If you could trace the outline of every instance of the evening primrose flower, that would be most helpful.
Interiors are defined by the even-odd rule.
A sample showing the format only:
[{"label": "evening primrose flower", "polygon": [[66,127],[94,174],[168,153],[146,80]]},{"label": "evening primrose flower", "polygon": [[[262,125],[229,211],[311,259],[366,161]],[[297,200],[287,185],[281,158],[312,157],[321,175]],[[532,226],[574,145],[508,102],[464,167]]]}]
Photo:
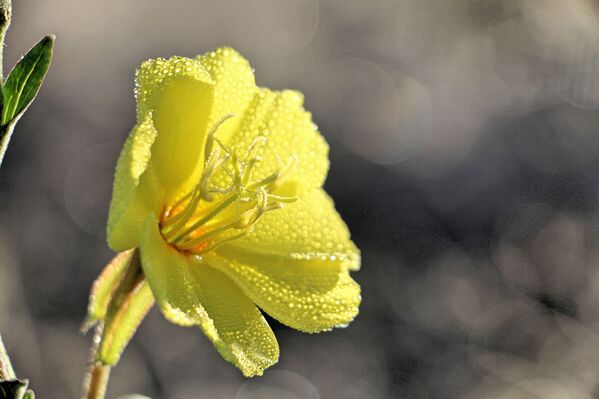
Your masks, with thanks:
[{"label": "evening primrose flower", "polygon": [[[357,315],[361,290],[348,273],[359,268],[360,256],[331,200],[322,188],[328,169],[328,147],[302,105],[303,95],[294,91],[274,91],[256,86],[253,71],[247,61],[232,49],[224,48],[193,59],[178,57],[145,61],[138,70],[136,78],[137,122],[126,142],[117,164],[107,231],[110,248],[122,253],[119,260],[139,255],[142,276],[136,280],[135,291],[143,293],[137,298],[147,309],[153,297],[168,321],[184,326],[199,326],[223,357],[237,366],[245,376],[259,375],[278,360],[279,350],[274,334],[259,309],[286,325],[304,332],[314,333],[346,325]],[[117,270],[124,270],[124,263],[117,259],[99,281],[116,283]],[[121,352],[107,356],[107,363],[116,362]],[[92,315],[96,319],[103,319],[106,314]]]}]

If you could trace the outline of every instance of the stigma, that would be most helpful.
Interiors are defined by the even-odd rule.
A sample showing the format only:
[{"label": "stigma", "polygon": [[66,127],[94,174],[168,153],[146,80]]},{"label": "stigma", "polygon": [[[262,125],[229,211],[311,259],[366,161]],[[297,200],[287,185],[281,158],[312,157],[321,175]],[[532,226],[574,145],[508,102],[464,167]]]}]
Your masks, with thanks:
[{"label": "stigma", "polygon": [[216,136],[219,127],[235,115],[227,114],[217,121],[207,134],[202,161],[203,167],[199,180],[190,191],[181,196],[176,202],[165,207],[160,219],[160,231],[166,241],[180,251],[201,255],[229,242],[249,234],[264,214],[282,208],[285,204],[295,202],[298,197],[275,194],[275,190],[282,185],[297,163],[297,157],[293,156],[284,163],[277,159],[277,163],[273,171],[265,177],[254,179],[252,175],[255,165],[261,162],[260,153],[267,142],[267,137],[257,136],[247,148],[241,149],[237,146],[230,148],[224,145]]}]

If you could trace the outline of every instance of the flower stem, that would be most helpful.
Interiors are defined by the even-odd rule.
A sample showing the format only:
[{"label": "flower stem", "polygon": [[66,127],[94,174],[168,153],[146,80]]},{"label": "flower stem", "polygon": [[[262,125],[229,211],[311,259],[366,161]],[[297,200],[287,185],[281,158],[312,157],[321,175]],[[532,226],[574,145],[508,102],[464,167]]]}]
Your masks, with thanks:
[{"label": "flower stem", "polygon": [[90,367],[88,376],[87,387],[84,399],[104,399],[110,374],[111,366],[105,365],[98,362],[94,362]]},{"label": "flower stem", "polygon": [[11,362],[3,342],[0,334],[0,381],[5,380],[10,380],[16,378]]},{"label": "flower stem", "polygon": [[111,366],[103,364],[96,359],[98,348],[102,338],[103,328],[100,324],[95,330],[92,346],[90,350],[90,361],[89,366],[84,383],[84,395],[81,399],[104,399],[110,374]]},{"label": "flower stem", "polygon": [[12,10],[11,0],[0,0],[0,79],[3,79],[3,53],[5,36],[11,22],[11,18]]}]

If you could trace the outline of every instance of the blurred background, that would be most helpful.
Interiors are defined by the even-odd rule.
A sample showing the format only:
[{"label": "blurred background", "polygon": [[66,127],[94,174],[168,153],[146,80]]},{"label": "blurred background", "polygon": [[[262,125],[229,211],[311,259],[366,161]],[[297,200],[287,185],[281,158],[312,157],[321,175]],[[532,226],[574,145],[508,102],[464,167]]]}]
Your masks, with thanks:
[{"label": "blurred background", "polygon": [[262,378],[247,380],[232,366],[223,361],[200,331],[169,325],[154,308],[111,376],[109,398],[136,391],[155,398],[265,399],[394,398],[587,399],[599,397],[599,29],[599,0],[243,0],[218,2],[139,0],[118,1],[16,0],[5,55],[8,68],[47,32],[57,34],[55,59],[39,97],[18,126],[0,176],[0,327],[19,375],[30,378],[40,397],[51,399],[78,398],[91,337],[78,334],[92,281],[112,255],[105,241],[105,225],[117,153],[134,122],[133,76],[135,68],[148,57],[194,56],[226,44],[234,47],[251,60],[260,86],[301,89],[319,127],[331,145],[331,169],[326,186],[363,253],[363,269],[353,276],[363,287],[361,314],[348,328],[310,337],[272,322],[281,347],[281,361]]}]

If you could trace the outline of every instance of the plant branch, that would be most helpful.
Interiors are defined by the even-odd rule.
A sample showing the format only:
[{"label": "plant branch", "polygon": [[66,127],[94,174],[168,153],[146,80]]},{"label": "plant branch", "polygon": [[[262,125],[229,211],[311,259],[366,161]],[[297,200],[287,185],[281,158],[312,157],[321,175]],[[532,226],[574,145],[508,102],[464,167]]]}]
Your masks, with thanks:
[{"label": "plant branch", "polygon": [[16,379],[16,377],[9,357],[3,342],[0,334],[0,381]]},{"label": "plant branch", "polygon": [[0,79],[4,80],[3,79],[3,55],[5,36],[11,22],[12,7],[11,0],[0,0]]},{"label": "plant branch", "polygon": [[[12,7],[11,0],[0,0],[0,83],[3,83],[3,55],[5,36],[11,21]],[[0,336],[0,380],[12,379],[16,378],[7,352],[3,343],[1,335]],[[6,145],[4,143],[6,134],[3,134],[0,138],[2,142],[1,149],[2,147],[2,153],[0,156],[0,161],[4,154]]]}]

